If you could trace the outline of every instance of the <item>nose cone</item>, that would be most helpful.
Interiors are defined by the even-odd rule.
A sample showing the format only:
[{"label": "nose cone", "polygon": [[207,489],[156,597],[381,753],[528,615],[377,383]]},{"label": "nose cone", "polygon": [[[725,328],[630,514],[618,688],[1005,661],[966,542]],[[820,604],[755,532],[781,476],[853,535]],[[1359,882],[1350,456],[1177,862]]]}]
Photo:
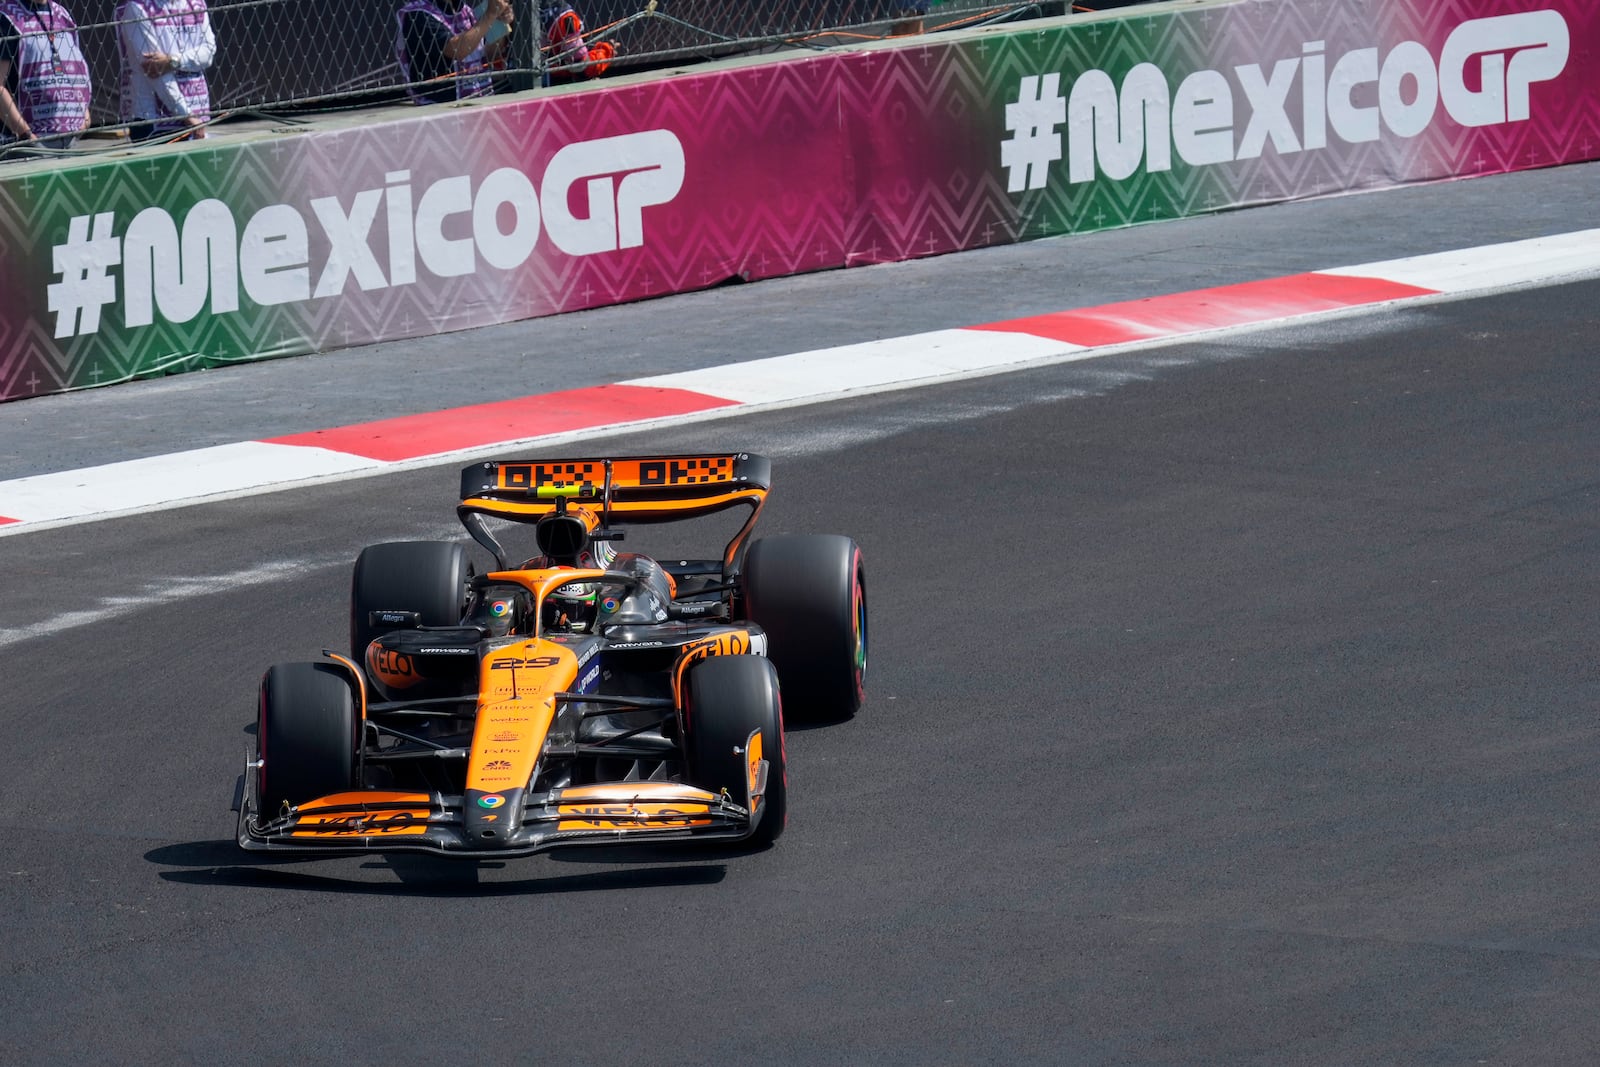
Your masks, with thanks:
[{"label": "nose cone", "polygon": [[526,790],[516,788],[496,792],[468,789],[464,795],[463,832],[469,846],[476,849],[491,849],[508,845],[515,827],[519,826]]}]

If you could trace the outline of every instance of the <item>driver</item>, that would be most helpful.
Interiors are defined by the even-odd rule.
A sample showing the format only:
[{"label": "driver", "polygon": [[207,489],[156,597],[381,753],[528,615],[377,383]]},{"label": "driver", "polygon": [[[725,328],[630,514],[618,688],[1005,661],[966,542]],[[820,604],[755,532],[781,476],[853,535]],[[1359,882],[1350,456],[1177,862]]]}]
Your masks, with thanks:
[{"label": "driver", "polygon": [[[542,554],[527,561],[524,566],[529,569],[608,569],[618,554],[608,541],[594,541],[592,535],[599,527],[599,519],[591,509],[573,505],[543,517],[536,523],[535,536]],[[555,589],[544,598],[540,629],[554,633],[591,633],[598,614],[598,589],[593,583],[572,583]]]},{"label": "driver", "polygon": [[595,541],[592,534],[601,527],[598,515],[584,506],[569,506],[540,518],[536,525],[536,539],[542,554],[527,561],[524,566],[530,569],[558,569],[566,567],[621,571],[631,574],[639,580],[634,592],[619,603],[599,604],[598,587],[592,583],[577,583],[559,587],[545,597],[541,626],[547,632],[595,632],[597,620],[604,614],[605,621],[623,623],[659,622],[667,617],[668,606],[677,595],[674,578],[656,560],[638,553],[618,553],[607,540]]},{"label": "driver", "polygon": [[591,632],[599,612],[598,591],[594,583],[571,583],[553,590],[543,601],[541,627],[544,632],[555,633],[586,633]]}]

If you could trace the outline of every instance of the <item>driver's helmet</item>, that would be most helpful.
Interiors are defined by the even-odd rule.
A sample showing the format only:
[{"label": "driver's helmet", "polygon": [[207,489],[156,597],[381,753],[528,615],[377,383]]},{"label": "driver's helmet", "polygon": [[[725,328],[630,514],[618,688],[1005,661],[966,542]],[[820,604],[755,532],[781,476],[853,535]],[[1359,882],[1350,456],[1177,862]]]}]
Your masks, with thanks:
[{"label": "driver's helmet", "polygon": [[548,633],[592,633],[599,610],[598,589],[596,583],[579,583],[575,582],[557,587],[543,599],[541,626],[542,631]]}]

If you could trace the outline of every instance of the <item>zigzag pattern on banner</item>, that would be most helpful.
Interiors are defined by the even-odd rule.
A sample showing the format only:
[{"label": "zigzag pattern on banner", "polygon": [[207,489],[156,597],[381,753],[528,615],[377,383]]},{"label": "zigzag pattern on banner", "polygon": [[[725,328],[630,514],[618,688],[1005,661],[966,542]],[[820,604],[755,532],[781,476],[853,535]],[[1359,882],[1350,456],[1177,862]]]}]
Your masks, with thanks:
[{"label": "zigzag pattern on banner", "polygon": [[[15,337],[5,347],[0,387],[10,396],[129,380],[144,375],[191,369],[254,358],[273,347],[272,332],[279,333],[278,345],[292,352],[301,348],[297,331],[283,327],[280,312],[253,317],[211,314],[209,304],[189,323],[173,323],[157,315],[155,323],[136,332],[124,329],[121,299],[102,308],[99,331],[59,341],[53,337],[55,318],[47,312],[32,317],[33,329],[22,346]],[[40,172],[2,188],[23,197],[13,200],[20,217],[61,220],[59,228],[36,225],[29,234],[6,238],[26,248],[23,261],[42,266],[43,280],[25,279],[43,306],[52,244],[63,236],[67,218],[110,213],[115,234],[121,236],[138,213],[159,202],[180,226],[189,209],[201,199],[226,197],[238,221],[248,217],[253,201],[267,202],[273,188],[239,150],[190,148],[185,151],[151,155],[130,164],[99,163]],[[120,299],[125,297],[127,261],[111,269]],[[43,390],[29,384],[46,374],[54,387]],[[177,264],[153,263],[155,272],[177,270]]]},{"label": "zigzag pattern on banner", "polygon": [[855,147],[855,206],[847,221],[847,263],[887,262],[1014,240],[1013,211],[1009,197],[990,163],[999,161],[999,138],[971,101],[981,97],[987,85],[979,48],[968,44],[960,47],[911,49],[903,52],[869,52],[847,56],[839,71],[839,111],[854,127],[845,141]]}]

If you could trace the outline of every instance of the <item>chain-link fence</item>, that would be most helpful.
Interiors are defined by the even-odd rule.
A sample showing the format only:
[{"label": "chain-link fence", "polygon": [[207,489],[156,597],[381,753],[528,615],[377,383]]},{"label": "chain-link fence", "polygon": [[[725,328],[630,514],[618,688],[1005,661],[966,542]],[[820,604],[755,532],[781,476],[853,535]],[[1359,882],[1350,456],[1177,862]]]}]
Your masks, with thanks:
[{"label": "chain-link fence", "polygon": [[[349,107],[402,98],[406,82],[395,53],[400,0],[210,0],[209,14],[217,45],[214,60],[206,73],[214,115],[256,110]],[[587,42],[611,41],[616,53],[609,66],[610,74],[747,52],[810,47],[1063,13],[1076,5],[1064,2],[1017,4],[961,0],[633,0],[577,0]],[[92,127],[116,127],[120,120],[121,62],[117,0],[61,0],[75,21],[91,84],[90,115]],[[541,27],[540,10],[550,0],[513,0],[517,28],[496,71],[501,88],[525,88],[565,76],[582,77],[587,71],[564,62]],[[1084,0],[1095,7],[1120,0]],[[0,36],[11,29],[0,21]]]},{"label": "chain-link fence", "polygon": [[[738,54],[828,46],[870,39],[926,33],[1145,2],[1151,0],[1062,0],[1021,4],[972,0],[576,0],[586,43],[609,42],[615,53],[603,73],[615,74]],[[356,108],[403,99],[408,82],[396,52],[401,0],[212,0],[207,8],[216,43],[214,59],[204,72],[214,121],[248,113]],[[493,70],[495,91],[510,91],[601,74],[599,63],[574,63],[575,51],[552,43],[551,16],[565,6],[548,0],[510,0],[517,28],[506,40]],[[90,128],[112,132],[124,129],[122,60],[123,0],[59,0],[78,25],[78,40],[90,79]],[[0,12],[41,5],[46,13],[32,35],[50,34],[51,8],[44,0],[0,0]],[[145,0],[144,7],[152,12],[175,0]],[[440,7],[451,11],[459,0],[436,0]],[[0,37],[9,35],[12,27],[0,19]],[[183,6],[206,7],[197,0],[178,0]],[[477,0],[478,12],[496,0]]]}]

